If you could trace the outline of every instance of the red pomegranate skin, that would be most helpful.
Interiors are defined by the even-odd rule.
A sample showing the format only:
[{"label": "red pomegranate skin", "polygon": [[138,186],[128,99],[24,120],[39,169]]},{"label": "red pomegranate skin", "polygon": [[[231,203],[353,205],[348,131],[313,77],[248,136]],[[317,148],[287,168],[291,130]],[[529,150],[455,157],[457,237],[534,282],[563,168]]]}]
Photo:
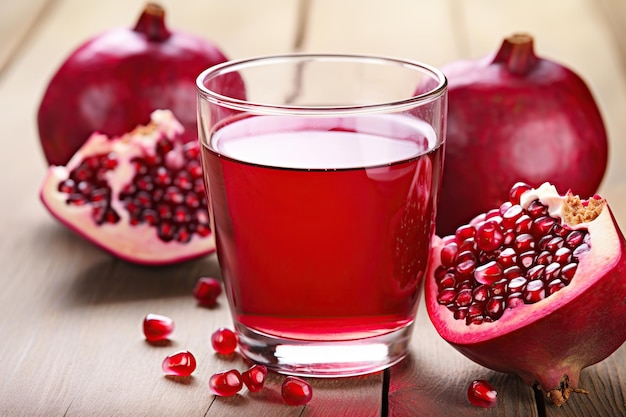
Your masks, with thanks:
[{"label": "red pomegranate skin", "polygon": [[555,62],[537,57],[533,51],[533,39],[527,35],[515,35],[506,39],[497,53],[476,61],[460,61],[441,68],[449,80],[449,101],[445,164],[440,198],[438,208],[437,233],[442,236],[453,233],[457,226],[468,222],[475,216],[497,205],[507,197],[502,190],[508,190],[518,180],[535,186],[548,181],[560,189],[569,189],[582,197],[590,197],[597,191],[606,170],[608,154],[608,141],[602,117],[590,90],[582,79],[571,70]]},{"label": "red pomegranate skin", "polygon": [[518,375],[528,386],[539,386],[557,406],[565,403],[572,392],[582,392],[579,382],[581,370],[605,359],[625,343],[626,293],[626,242],[610,208],[607,204],[596,220],[579,225],[589,230],[591,251],[581,256],[578,268],[569,285],[537,303],[518,306],[507,310],[497,322],[478,325],[466,325],[464,321],[455,320],[447,307],[439,304],[436,299],[438,290],[433,273],[440,263],[440,253],[444,242],[435,235],[431,257],[429,278],[425,284],[426,306],[430,319],[440,335],[452,346],[471,360],[493,370]]},{"label": "red pomegranate skin", "polygon": [[[41,102],[37,117],[40,139],[46,159],[52,165],[64,165],[93,132],[103,133],[109,136],[118,136],[150,121],[151,112],[158,109],[170,109],[185,128],[184,141],[197,140],[195,79],[204,69],[227,60],[226,56],[214,45],[205,39],[185,32],[170,30],[165,26],[163,8],[154,4],[149,4],[141,15],[135,28],[116,28],[105,32],[89,40],[76,49],[61,66],[51,80]],[[241,79],[233,79],[233,95],[240,98],[244,88]]]}]

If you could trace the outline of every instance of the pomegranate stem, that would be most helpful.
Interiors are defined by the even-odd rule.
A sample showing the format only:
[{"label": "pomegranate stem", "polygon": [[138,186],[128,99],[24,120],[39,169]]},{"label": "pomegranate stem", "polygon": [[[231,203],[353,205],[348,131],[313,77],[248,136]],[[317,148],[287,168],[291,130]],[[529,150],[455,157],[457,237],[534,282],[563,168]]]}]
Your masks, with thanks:
[{"label": "pomegranate stem", "polygon": [[149,41],[160,42],[165,41],[171,34],[165,24],[165,11],[163,7],[155,3],[148,3],[140,16],[136,25],[134,31],[145,34]]},{"label": "pomegranate stem", "polygon": [[534,53],[533,41],[533,37],[527,34],[515,34],[504,39],[503,43],[493,59],[492,63],[503,63],[510,72],[519,75],[526,75],[536,65],[539,60]]}]

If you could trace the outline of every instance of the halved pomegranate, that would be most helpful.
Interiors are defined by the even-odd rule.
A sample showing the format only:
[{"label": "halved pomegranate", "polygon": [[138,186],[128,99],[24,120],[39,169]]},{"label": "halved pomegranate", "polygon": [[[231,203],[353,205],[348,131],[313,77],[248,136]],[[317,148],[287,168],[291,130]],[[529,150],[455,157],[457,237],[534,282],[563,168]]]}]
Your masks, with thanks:
[{"label": "halved pomegranate", "polygon": [[170,264],[206,255],[214,250],[214,241],[210,228],[198,142],[183,143],[181,136],[184,129],[169,110],[157,110],[151,114],[151,123],[119,137],[110,138],[102,134],[94,133],[65,166],[50,166],[40,192],[41,201],[54,217],[77,233],[118,257],[134,263],[151,265]]},{"label": "halved pomegranate", "polygon": [[580,370],[604,359],[626,342],[626,260],[624,256],[626,242],[605,199],[596,196],[584,201],[574,194],[559,195],[555,187],[546,183],[535,189],[518,182],[511,191],[510,200],[458,228],[454,235],[434,239],[430,273],[425,285],[427,311],[438,333],[455,348],[472,360],[494,370],[518,375],[530,386],[538,385],[558,405],[563,404],[572,392],[583,392],[578,386]]}]

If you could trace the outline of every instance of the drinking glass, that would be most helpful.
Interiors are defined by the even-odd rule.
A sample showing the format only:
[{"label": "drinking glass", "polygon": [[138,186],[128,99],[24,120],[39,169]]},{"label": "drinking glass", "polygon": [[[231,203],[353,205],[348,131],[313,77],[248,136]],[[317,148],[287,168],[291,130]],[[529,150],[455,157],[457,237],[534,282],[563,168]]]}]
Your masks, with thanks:
[{"label": "drinking glass", "polygon": [[206,69],[197,79],[199,136],[209,204],[209,214],[216,241],[217,256],[242,355],[279,373],[306,376],[333,377],[370,373],[389,367],[406,356],[428,259],[443,166],[447,102],[447,82],[443,74],[433,66],[391,57],[336,54],[291,54],[232,61]]}]

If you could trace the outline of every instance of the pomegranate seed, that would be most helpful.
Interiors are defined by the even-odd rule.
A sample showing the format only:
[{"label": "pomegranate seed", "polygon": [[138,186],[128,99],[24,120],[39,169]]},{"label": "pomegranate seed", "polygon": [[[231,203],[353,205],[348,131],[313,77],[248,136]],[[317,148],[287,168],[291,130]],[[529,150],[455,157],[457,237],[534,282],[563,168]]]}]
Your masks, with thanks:
[{"label": "pomegranate seed", "polygon": [[522,271],[520,267],[516,266],[512,266],[504,270],[504,277],[509,281],[515,278],[523,276],[522,275]]},{"label": "pomegranate seed", "polygon": [[529,303],[534,303],[539,301],[545,298],[545,292],[544,283],[540,280],[534,280],[528,282],[526,286],[525,292],[523,294],[523,298],[524,302]]},{"label": "pomegranate seed", "polygon": [[569,233],[565,239],[565,240],[564,244],[569,248],[574,249],[580,245],[583,241],[584,237],[584,233],[583,232],[578,230],[574,230]]},{"label": "pomegranate seed", "polygon": [[528,281],[526,278],[520,276],[515,278],[511,279],[508,284],[508,289],[509,293],[519,292],[523,291]]},{"label": "pomegranate seed", "polygon": [[449,267],[454,265],[458,251],[458,246],[454,241],[444,247],[441,252],[440,259],[441,257],[441,262],[444,267]]},{"label": "pomegranate seed", "polygon": [[514,249],[509,247],[510,248],[506,248],[499,253],[497,260],[498,264],[502,266],[503,268],[507,268],[513,266],[517,263],[517,257],[516,253]]},{"label": "pomegranate seed", "polygon": [[521,253],[529,251],[535,248],[535,240],[533,236],[525,233],[526,234],[521,234],[516,237],[513,243],[514,248],[516,252]]},{"label": "pomegranate seed", "polygon": [[259,392],[263,388],[266,378],[267,372],[267,368],[263,365],[255,364],[249,369],[242,373],[242,380],[250,392]]},{"label": "pomegranate seed", "polygon": [[490,383],[484,380],[475,380],[470,383],[468,390],[468,399],[471,404],[478,407],[489,408],[494,407],[497,403],[497,392]]},{"label": "pomegranate seed", "polygon": [[502,216],[502,224],[504,228],[510,229],[514,228],[516,222],[523,214],[523,208],[519,204],[515,204],[510,207]]},{"label": "pomegranate seed", "polygon": [[576,258],[580,257],[582,255],[590,250],[590,248],[588,244],[584,243],[574,249],[574,251],[572,255]]},{"label": "pomegranate seed", "polygon": [[516,182],[512,187],[509,194],[509,201],[513,204],[519,204],[520,202],[521,195],[532,188],[531,186],[523,182]]},{"label": "pomegranate seed", "polygon": [[558,291],[566,286],[566,285],[563,281],[559,279],[556,279],[552,281],[547,285],[547,291],[549,295],[551,295]]},{"label": "pomegranate seed", "polygon": [[504,312],[505,306],[504,298],[500,296],[492,298],[488,300],[485,306],[485,311],[492,319],[496,320],[500,318]]},{"label": "pomegranate seed", "polygon": [[437,298],[439,304],[445,305],[449,305],[453,303],[457,295],[456,289],[450,288],[449,289],[445,289],[439,293],[439,294]]},{"label": "pomegranate seed", "polygon": [[143,330],[146,340],[150,342],[155,342],[165,340],[170,336],[174,329],[174,321],[169,317],[162,315],[150,313],[144,318],[143,325]]},{"label": "pomegranate seed", "polygon": [[473,299],[478,302],[486,302],[490,295],[490,291],[489,286],[485,285],[481,285],[473,289],[472,295]]},{"label": "pomegranate seed", "polygon": [[530,280],[535,280],[543,278],[545,273],[545,269],[546,269],[545,265],[536,265],[532,267],[527,271],[527,278]]},{"label": "pomegranate seed", "polygon": [[562,238],[566,237],[570,230],[570,229],[567,228],[557,223],[553,226],[552,233],[556,236],[562,237]]},{"label": "pomegranate seed", "polygon": [[456,231],[455,235],[457,240],[457,242],[461,243],[469,238],[474,237],[476,230],[473,226],[469,225],[464,225],[459,227]]},{"label": "pomegranate seed", "polygon": [[515,223],[514,231],[518,234],[529,233],[530,233],[532,225],[532,221],[531,217],[525,214],[520,217],[519,217]]},{"label": "pomegranate seed", "polygon": [[477,282],[483,284],[487,284],[489,285],[497,281],[502,278],[503,269],[500,265],[494,261],[491,261],[487,263],[476,268],[474,272],[474,277]]},{"label": "pomegranate seed", "polygon": [[213,349],[217,352],[221,354],[227,355],[232,353],[236,350],[238,341],[237,336],[233,331],[227,328],[219,328],[212,334],[211,338],[211,342]]},{"label": "pomegranate seed", "polygon": [[454,304],[458,307],[466,307],[470,305],[473,299],[473,294],[472,296],[473,291],[469,288],[459,291],[454,301]]},{"label": "pomegranate seed", "polygon": [[502,204],[501,204],[498,211],[499,211],[499,215],[502,217],[504,217],[504,215],[513,205],[510,201],[506,201]]},{"label": "pomegranate seed", "polygon": [[439,282],[439,286],[443,289],[448,288],[454,288],[456,284],[456,279],[454,275],[454,274],[447,272],[446,271],[444,275]]},{"label": "pomegranate seed", "polygon": [[455,264],[456,265],[458,265],[465,262],[466,261],[470,260],[475,262],[476,260],[476,256],[473,251],[468,250],[464,250],[456,255]]},{"label": "pomegranate seed", "polygon": [[538,218],[537,218],[532,222],[531,229],[531,233],[533,236],[540,237],[545,235],[550,232],[550,231],[557,220],[549,216],[543,216]]},{"label": "pomegranate seed", "polygon": [[313,394],[311,385],[303,379],[297,377],[289,376],[282,382],[281,393],[283,399],[287,404],[297,406],[307,404],[311,399]]},{"label": "pomegranate seed", "polygon": [[196,368],[196,360],[193,354],[188,351],[184,350],[169,355],[163,360],[162,365],[163,372],[167,375],[178,376],[190,376]]},{"label": "pomegranate seed", "polygon": [[494,220],[489,220],[484,223],[477,228],[475,237],[478,246],[481,250],[488,251],[492,251],[498,248],[502,243],[504,239],[502,227]]},{"label": "pomegranate seed", "polygon": [[535,262],[536,252],[533,250],[529,250],[531,251],[524,252],[519,255],[518,260],[518,264],[523,267],[526,268],[530,268],[533,264]]},{"label": "pomegranate seed", "polygon": [[565,283],[569,283],[573,278],[575,274],[577,267],[577,263],[571,263],[561,268],[561,278]]},{"label": "pomegranate seed", "polygon": [[[474,252],[478,252],[479,249],[474,237],[470,237],[463,241],[459,246],[459,253],[466,252],[468,251],[474,253]],[[458,263],[458,259],[457,257],[457,261]]]},{"label": "pomegranate seed", "polygon": [[484,222],[486,219],[486,213],[481,213],[473,218],[469,223],[470,225],[475,227],[479,224],[484,223]]},{"label": "pomegranate seed", "polygon": [[507,292],[508,282],[505,278],[495,282],[491,285],[491,294],[494,296],[498,296],[505,295]]},{"label": "pomegranate seed", "polygon": [[221,371],[216,373],[209,378],[209,387],[215,395],[222,396],[231,396],[237,394],[242,389],[243,385],[242,377],[239,371],[235,369]]},{"label": "pomegranate seed", "polygon": [[554,254],[553,261],[558,263],[562,265],[566,265],[567,264],[571,261],[572,257],[572,252],[569,248],[565,247],[560,247],[562,248],[557,249],[555,253]]},{"label": "pomegranate seed", "polygon": [[462,320],[466,319],[467,315],[468,309],[467,307],[461,307],[459,308],[454,310],[453,315],[453,317],[457,320]]},{"label": "pomegranate seed", "polygon": [[536,258],[535,263],[541,265],[547,265],[551,263],[553,258],[551,253],[546,250],[544,250],[538,254]]},{"label": "pomegranate seed", "polygon": [[456,266],[456,272],[461,276],[469,276],[473,274],[476,266],[476,262],[473,260],[468,260],[462,262]]},{"label": "pomegranate seed", "polygon": [[542,204],[539,200],[534,200],[534,201],[530,203],[526,209],[526,212],[534,219],[544,216],[548,215],[547,207]]},{"label": "pomegranate seed", "polygon": [[560,274],[561,270],[561,264],[557,262],[552,262],[554,263],[551,263],[545,267],[544,276],[543,280],[546,282],[550,282],[557,278]]},{"label": "pomegranate seed", "polygon": [[221,282],[214,278],[210,277],[200,277],[196,283],[193,289],[193,294],[199,305],[208,307],[212,307],[216,304],[218,296],[222,293],[222,289]]}]

